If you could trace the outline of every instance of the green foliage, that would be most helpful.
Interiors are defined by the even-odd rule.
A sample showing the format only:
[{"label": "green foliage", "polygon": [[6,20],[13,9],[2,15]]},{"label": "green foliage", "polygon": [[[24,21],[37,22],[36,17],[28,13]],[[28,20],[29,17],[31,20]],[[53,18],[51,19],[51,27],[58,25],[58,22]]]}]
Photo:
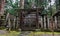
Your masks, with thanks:
[{"label": "green foliage", "polygon": [[[48,7],[49,3],[51,3],[51,0],[49,0],[47,1],[47,0],[25,0],[25,4],[24,4],[24,7],[25,9],[27,8],[28,9],[28,8],[31,8],[33,1],[34,1],[34,6],[36,6],[36,7],[43,7],[44,9],[43,9],[42,14],[45,14],[48,15],[50,17],[52,15],[52,13],[54,13],[56,9],[55,4],[51,5]],[[19,8],[19,6],[18,6],[19,4],[18,3],[20,2],[18,0],[15,0],[15,2],[13,0],[6,0],[6,5],[5,7],[7,12],[16,16],[17,10],[15,10],[15,8]],[[48,7],[48,8],[47,7]]]},{"label": "green foliage", "polygon": [[18,15],[16,13],[18,12],[14,10],[16,9],[9,9],[8,12],[13,15],[16,16]]},{"label": "green foliage", "polygon": [[15,0],[15,4],[13,0],[6,0],[6,4],[5,9],[6,7],[6,12],[7,12],[15,16],[17,16],[16,12],[17,13],[18,12],[14,9],[19,8],[18,5],[18,0]]}]

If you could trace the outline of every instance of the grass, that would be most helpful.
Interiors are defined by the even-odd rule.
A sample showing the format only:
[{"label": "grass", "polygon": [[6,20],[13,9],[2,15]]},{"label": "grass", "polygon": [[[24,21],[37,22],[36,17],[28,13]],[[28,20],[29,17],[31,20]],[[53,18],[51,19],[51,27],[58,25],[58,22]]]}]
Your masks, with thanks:
[{"label": "grass", "polygon": [[[35,35],[46,34],[52,34],[52,32],[32,32],[28,35],[31,36]],[[54,32],[54,34],[60,34],[60,32]]]},{"label": "grass", "polygon": [[[32,33],[39,34],[46,34],[44,33],[48,34],[52,34],[52,32],[34,32]],[[56,34],[60,34],[59,32],[53,32]]]},{"label": "grass", "polygon": [[3,35],[0,35],[1,36],[18,36],[19,33],[20,35],[20,32],[12,31],[10,31],[10,32]]},{"label": "grass", "polygon": [[[20,32],[14,31],[10,31],[10,33],[6,33],[5,35],[0,35],[1,36],[18,36],[18,34],[22,33]],[[39,32],[32,32],[28,35],[31,36],[35,35],[46,34],[52,34],[52,32],[43,32],[37,31]],[[60,32],[54,32],[54,34],[60,34]]]}]

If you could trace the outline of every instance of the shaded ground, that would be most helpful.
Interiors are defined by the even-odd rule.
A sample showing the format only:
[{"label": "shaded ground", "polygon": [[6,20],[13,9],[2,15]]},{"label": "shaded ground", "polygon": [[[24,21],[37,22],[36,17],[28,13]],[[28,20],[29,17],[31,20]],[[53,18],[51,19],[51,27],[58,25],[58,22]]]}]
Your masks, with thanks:
[{"label": "shaded ground", "polygon": [[0,30],[0,35],[3,35],[7,33],[8,32],[4,30]]},{"label": "shaded ground", "polygon": [[0,30],[0,36],[19,36],[17,35],[21,33],[20,32],[14,31],[12,31],[8,32],[4,30]]}]

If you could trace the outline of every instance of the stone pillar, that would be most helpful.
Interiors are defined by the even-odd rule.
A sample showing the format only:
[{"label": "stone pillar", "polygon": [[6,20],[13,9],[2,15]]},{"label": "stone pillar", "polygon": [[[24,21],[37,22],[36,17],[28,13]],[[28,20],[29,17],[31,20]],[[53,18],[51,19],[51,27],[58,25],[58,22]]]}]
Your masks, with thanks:
[{"label": "stone pillar", "polygon": [[20,28],[19,27],[19,23],[18,25],[19,21],[18,17],[16,17],[16,29]]},{"label": "stone pillar", "polygon": [[9,32],[11,29],[11,22],[9,17],[8,22],[8,27],[7,25]]},{"label": "stone pillar", "polygon": [[57,29],[57,17],[55,15],[54,19],[55,17],[55,26]]},{"label": "stone pillar", "polygon": [[43,28],[43,19],[41,15],[41,28]]},{"label": "stone pillar", "polygon": [[44,16],[44,29],[46,29],[46,16]]},{"label": "stone pillar", "polygon": [[48,27],[49,29],[49,22],[50,22],[48,17],[47,19]]},{"label": "stone pillar", "polygon": [[13,26],[15,30],[16,27],[15,25],[16,19],[17,18],[14,18]]}]

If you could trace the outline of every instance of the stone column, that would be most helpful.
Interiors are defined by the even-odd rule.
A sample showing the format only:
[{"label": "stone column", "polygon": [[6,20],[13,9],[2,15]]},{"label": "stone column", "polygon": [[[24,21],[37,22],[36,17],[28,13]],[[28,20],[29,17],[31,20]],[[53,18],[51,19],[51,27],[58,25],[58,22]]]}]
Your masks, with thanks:
[{"label": "stone column", "polygon": [[47,19],[48,27],[49,29],[49,22],[50,22],[48,17]]},{"label": "stone column", "polygon": [[15,30],[16,27],[15,25],[16,19],[17,18],[14,18],[13,26]]},{"label": "stone column", "polygon": [[46,16],[44,16],[44,29],[46,29]]},{"label": "stone column", "polygon": [[43,28],[43,19],[41,15],[41,28]]},{"label": "stone column", "polygon": [[8,22],[8,27],[7,25],[9,32],[11,29],[11,22],[9,17]]},{"label": "stone column", "polygon": [[18,17],[16,17],[16,29],[20,28],[19,27],[19,23],[18,25],[19,21]]},{"label": "stone column", "polygon": [[54,19],[55,17],[55,26],[57,29],[57,17],[55,15]]}]

